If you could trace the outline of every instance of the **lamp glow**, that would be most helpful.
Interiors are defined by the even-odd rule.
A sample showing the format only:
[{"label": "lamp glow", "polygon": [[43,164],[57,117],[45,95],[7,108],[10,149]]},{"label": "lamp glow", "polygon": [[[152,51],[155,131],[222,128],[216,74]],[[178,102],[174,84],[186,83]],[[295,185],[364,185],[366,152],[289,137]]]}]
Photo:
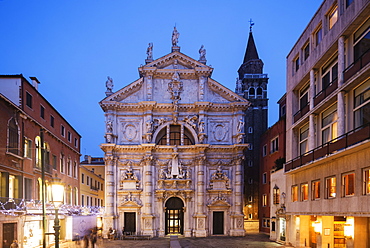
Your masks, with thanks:
[{"label": "lamp glow", "polygon": [[63,204],[64,194],[64,183],[61,182],[61,179],[57,178],[56,174],[52,181],[51,186],[51,194],[52,202],[55,207],[55,217],[54,221],[55,239],[55,248],[59,248],[59,240],[60,228],[58,214],[58,208]]}]

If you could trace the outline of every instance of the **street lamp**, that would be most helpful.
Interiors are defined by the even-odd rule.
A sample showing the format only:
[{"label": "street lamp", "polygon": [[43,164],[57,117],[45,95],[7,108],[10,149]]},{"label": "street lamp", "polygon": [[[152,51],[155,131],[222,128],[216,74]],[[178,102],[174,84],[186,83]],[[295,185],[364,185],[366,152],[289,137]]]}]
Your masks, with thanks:
[{"label": "street lamp", "polygon": [[55,229],[55,248],[59,248],[59,238],[60,228],[58,214],[58,208],[62,205],[64,196],[64,183],[60,181],[62,180],[56,176],[56,174],[53,178],[51,185],[51,196],[52,200],[51,201],[53,204],[55,208],[54,231]]}]

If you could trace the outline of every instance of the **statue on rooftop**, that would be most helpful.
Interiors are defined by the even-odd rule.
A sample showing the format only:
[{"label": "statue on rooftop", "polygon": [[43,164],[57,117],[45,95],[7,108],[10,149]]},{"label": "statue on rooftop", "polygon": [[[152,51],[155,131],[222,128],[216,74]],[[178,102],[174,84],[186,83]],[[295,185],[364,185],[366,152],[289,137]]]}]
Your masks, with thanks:
[{"label": "statue on rooftop", "polygon": [[178,41],[180,33],[177,31],[176,27],[175,25],[172,35],[172,46],[177,46]]}]

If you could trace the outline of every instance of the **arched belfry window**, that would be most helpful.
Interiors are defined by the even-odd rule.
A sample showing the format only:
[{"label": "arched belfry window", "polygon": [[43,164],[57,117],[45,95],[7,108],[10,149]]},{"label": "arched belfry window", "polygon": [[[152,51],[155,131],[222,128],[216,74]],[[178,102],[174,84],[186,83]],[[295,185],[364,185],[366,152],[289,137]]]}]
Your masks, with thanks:
[{"label": "arched belfry window", "polygon": [[156,144],[159,145],[194,145],[195,142],[193,137],[191,133],[187,128],[182,125],[168,125],[162,129],[158,134],[156,140]]},{"label": "arched belfry window", "polygon": [[252,86],[250,89],[249,87],[249,97],[255,97],[255,90]]},{"label": "arched belfry window", "polygon": [[258,87],[257,90],[257,95],[258,97],[262,97],[263,92],[261,87]]}]

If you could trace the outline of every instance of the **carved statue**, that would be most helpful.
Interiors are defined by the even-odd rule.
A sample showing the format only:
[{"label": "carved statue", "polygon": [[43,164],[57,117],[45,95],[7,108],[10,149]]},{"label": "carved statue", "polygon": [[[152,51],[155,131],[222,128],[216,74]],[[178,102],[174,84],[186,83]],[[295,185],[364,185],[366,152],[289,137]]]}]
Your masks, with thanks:
[{"label": "carved statue", "polygon": [[243,131],[244,123],[243,118],[240,118],[237,126],[237,132],[240,133]]},{"label": "carved statue", "polygon": [[107,78],[109,79],[106,81],[106,87],[108,92],[112,92],[114,84],[113,83],[113,79],[108,76]]},{"label": "carved statue", "polygon": [[198,132],[200,133],[204,133],[205,125],[205,124],[203,120],[203,119],[199,121],[198,126]]},{"label": "carved statue", "polygon": [[206,60],[206,56],[205,58],[206,54],[206,50],[202,44],[200,50],[199,48],[200,59],[198,60],[202,61]]},{"label": "carved statue", "polygon": [[176,28],[175,26],[172,34],[172,46],[177,46],[178,41],[180,33],[179,33]]},{"label": "carved statue", "polygon": [[111,119],[108,119],[106,123],[106,129],[107,133],[112,133],[113,131],[113,123]]},{"label": "carved statue", "polygon": [[146,122],[147,133],[151,133],[152,131],[152,127],[153,121],[149,120]]},{"label": "carved statue", "polygon": [[147,58],[148,60],[152,60],[153,58],[152,53],[153,47],[153,43],[149,43],[148,45],[147,52]]},{"label": "carved statue", "polygon": [[190,116],[186,116],[184,119],[184,121],[188,124],[193,127],[194,130],[196,130],[196,120],[199,118],[195,115],[191,117]]}]

